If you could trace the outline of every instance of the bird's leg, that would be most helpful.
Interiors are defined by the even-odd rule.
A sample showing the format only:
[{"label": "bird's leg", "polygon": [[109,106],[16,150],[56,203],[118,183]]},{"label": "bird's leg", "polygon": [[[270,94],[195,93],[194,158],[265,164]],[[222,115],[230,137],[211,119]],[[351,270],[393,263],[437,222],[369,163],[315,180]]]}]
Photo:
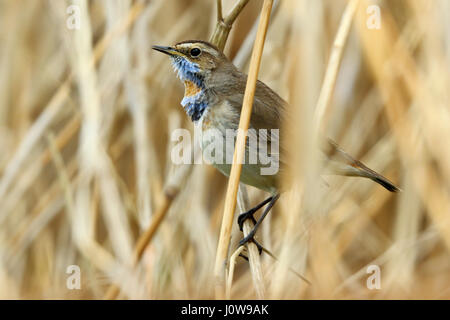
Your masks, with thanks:
[{"label": "bird's leg", "polygon": [[253,241],[258,247],[258,249],[261,253],[261,246],[253,239],[259,226],[276,202],[280,196],[280,194],[276,194],[278,195],[273,196],[270,198],[265,200],[262,205],[260,204],[258,209],[264,205],[268,202],[267,206],[264,210],[261,216],[254,226],[250,233],[242,239],[239,243],[240,246],[245,244],[249,241]]},{"label": "bird's leg", "polygon": [[[258,250],[258,253],[261,254],[263,250],[263,246],[256,241],[255,239],[251,239],[251,240],[256,246]],[[240,255],[239,253],[239,256],[247,260],[248,262],[248,257],[241,253]]]},{"label": "bird's leg", "polygon": [[254,213],[269,202],[275,197],[273,196],[271,196],[260,203],[256,206],[252,208],[246,212],[240,214],[237,221],[239,226],[240,231],[243,231],[243,224],[245,220],[250,219],[252,220],[255,225],[257,222],[254,217]]}]

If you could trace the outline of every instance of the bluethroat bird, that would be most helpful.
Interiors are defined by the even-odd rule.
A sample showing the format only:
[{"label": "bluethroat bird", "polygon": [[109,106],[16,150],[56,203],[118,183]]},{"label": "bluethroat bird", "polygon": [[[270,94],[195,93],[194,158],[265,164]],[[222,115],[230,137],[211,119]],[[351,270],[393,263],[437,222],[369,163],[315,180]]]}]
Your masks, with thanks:
[{"label": "bluethroat bird", "polygon": [[[173,46],[152,46],[153,49],[168,55],[171,59],[173,67],[178,76],[185,86],[185,93],[181,103],[187,114],[198,128],[204,132],[212,128],[222,136],[224,140],[228,139],[226,134],[227,130],[238,130],[240,115],[247,79],[247,75],[239,71],[216,46],[202,40],[188,40],[177,43]],[[284,165],[283,156],[287,151],[280,142],[280,156],[281,170],[272,175],[261,174],[262,163],[250,164],[244,163],[240,178],[241,182],[269,192],[271,196],[247,212],[240,214],[237,220],[241,230],[243,222],[247,219],[253,219],[255,226],[251,233],[240,242],[241,245],[250,240],[254,241],[253,237],[259,225],[279,197],[281,174]],[[261,132],[265,130],[279,129],[281,124],[287,115],[288,105],[281,97],[262,82],[257,81],[250,124],[249,128]],[[397,187],[387,179],[344,152],[337,144],[327,138],[322,146],[327,159],[334,163],[331,166],[335,174],[368,178],[392,192],[400,191]],[[220,161],[215,157],[209,162],[225,175],[229,176],[232,162]],[[210,156],[204,152],[211,140],[203,137],[200,139],[204,157]],[[267,205],[258,222],[253,217],[253,213]],[[271,144],[274,136],[265,134],[267,145]],[[250,154],[248,138],[246,148],[246,160]],[[230,160],[234,149],[224,151],[232,154]]]}]

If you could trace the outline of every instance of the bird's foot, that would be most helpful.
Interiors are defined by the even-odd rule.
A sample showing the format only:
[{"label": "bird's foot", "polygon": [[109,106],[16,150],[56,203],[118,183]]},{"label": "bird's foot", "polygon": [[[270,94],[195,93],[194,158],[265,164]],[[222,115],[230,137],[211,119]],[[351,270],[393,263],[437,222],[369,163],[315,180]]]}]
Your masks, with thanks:
[{"label": "bird's foot", "polygon": [[263,250],[262,244],[261,246],[254,238],[255,234],[255,229],[253,229],[249,234],[239,241],[239,246],[242,246],[248,243],[248,242],[252,242],[257,246],[259,254],[261,254]]},{"label": "bird's foot", "polygon": [[243,231],[243,224],[246,220],[251,219],[251,222],[252,220],[253,224],[256,224],[256,221],[253,215],[258,210],[255,208],[253,208],[239,215],[237,220],[239,227],[240,231]]},{"label": "bird's foot", "polygon": [[[259,226],[272,207],[279,197],[279,194],[270,197],[265,200],[259,204],[255,207],[243,213],[238,216],[238,224],[241,231],[243,231],[243,224],[247,219],[251,219],[254,225],[253,229],[239,242],[239,246],[244,245],[250,241],[254,243],[257,247],[260,255],[264,249],[259,243],[254,240],[254,237]],[[256,211],[263,207],[263,206],[268,204],[258,221],[256,221],[253,215]]]}]

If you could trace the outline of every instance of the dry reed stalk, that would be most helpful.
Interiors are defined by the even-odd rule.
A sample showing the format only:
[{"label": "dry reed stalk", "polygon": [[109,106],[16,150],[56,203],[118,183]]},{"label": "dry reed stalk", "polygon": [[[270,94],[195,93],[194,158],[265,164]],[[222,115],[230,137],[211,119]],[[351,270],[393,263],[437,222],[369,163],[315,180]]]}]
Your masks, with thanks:
[{"label": "dry reed stalk", "polygon": [[213,33],[210,39],[210,42],[216,45],[219,49],[223,51],[231,29],[234,22],[240,13],[249,1],[250,0],[238,0],[235,4],[230,13],[223,19],[222,6],[222,0],[217,0],[217,22]]},{"label": "dry reed stalk", "polygon": [[[284,231],[278,234],[278,248],[279,264],[274,265],[274,269],[269,276],[271,280],[269,290],[271,299],[292,296],[298,293],[297,286],[293,284],[294,279],[284,271],[290,266],[305,274],[308,253],[305,238],[300,238],[299,234],[304,234],[306,229],[303,217],[304,195],[303,185],[309,185],[301,179],[305,178],[303,166],[303,157],[310,153],[302,148],[303,144],[301,138],[310,134],[305,128],[309,129],[310,121],[303,119],[313,119],[312,110],[317,99],[315,95],[319,88],[322,71],[318,66],[322,62],[321,55],[316,53],[322,34],[322,22],[321,17],[323,9],[320,1],[297,3],[292,1],[283,3],[284,15],[288,14],[291,20],[290,25],[292,35],[285,40],[281,39],[281,47],[287,46],[289,50],[283,65],[285,77],[283,84],[286,89],[285,94],[289,93],[288,100],[292,109],[292,118],[297,120],[295,134],[286,136],[287,142],[293,145],[293,155],[288,160],[302,165],[292,167],[292,175],[296,177],[297,185],[292,186],[289,181],[282,181],[283,185],[289,184],[293,191],[286,192],[281,198],[279,203],[280,227]],[[302,90],[297,90],[303,85],[307,86]],[[287,7],[290,3],[291,7]]]},{"label": "dry reed stalk", "polygon": [[257,34],[251,59],[249,72],[244,97],[236,143],[227,191],[223,219],[220,234],[214,271],[215,279],[216,297],[223,297],[225,286],[225,268],[229,246],[233,221],[234,213],[236,206],[236,200],[245,149],[245,136],[248,129],[251,115],[256,84],[264,43],[271,11],[273,0],[265,0],[263,6]]},{"label": "dry reed stalk", "polygon": [[244,246],[239,246],[231,256],[230,259],[230,265],[227,277],[226,297],[226,299],[231,299],[231,292],[233,281],[234,271],[237,261],[236,261],[242,252],[245,248]]},{"label": "dry reed stalk", "polygon": [[[287,229],[284,235],[283,244],[283,250],[280,256],[280,263],[277,269],[276,276],[272,290],[272,294],[278,298],[284,297],[286,293],[285,287],[288,283],[281,270],[287,268],[292,262],[292,254],[288,252],[300,232],[295,227],[298,223],[293,221],[295,213],[301,210],[304,215],[301,228],[311,244],[306,248],[314,252],[309,255],[316,257],[316,265],[312,265],[312,270],[323,267],[324,259],[332,258],[335,263],[338,259],[329,246],[325,246],[326,250],[320,250],[331,234],[326,223],[320,223],[316,226],[312,222],[318,219],[321,212],[326,213],[325,202],[321,201],[322,197],[311,194],[322,193],[316,182],[320,173],[319,162],[320,158],[318,144],[319,138],[327,126],[329,117],[331,113],[331,101],[335,90],[337,77],[353,19],[359,4],[359,0],[351,0],[347,4],[339,22],[338,29],[335,35],[324,77],[322,81],[318,98],[316,102],[308,100],[304,102],[315,103],[315,109],[309,113],[304,111],[303,115],[299,110],[297,116],[312,116],[313,125],[309,126],[308,121],[303,122],[307,130],[295,133],[299,135],[303,133],[311,137],[302,145],[305,149],[300,156],[305,160],[307,170],[303,173],[305,179],[304,184],[309,185],[307,190],[296,190],[296,194],[301,193],[294,201],[295,205],[288,209],[293,212],[288,216]],[[330,294],[330,288],[337,285],[338,278],[335,269],[328,268],[321,277],[312,280],[315,292]],[[314,79],[314,75],[310,75],[306,69],[301,71],[308,73],[308,77]],[[294,106],[303,100],[294,100]],[[321,292],[321,283],[326,284]],[[320,6],[314,12],[320,12]],[[298,146],[298,141],[291,142]],[[314,214],[314,218],[307,215]],[[320,34],[312,33],[316,36]],[[326,274],[328,278],[324,279]]]},{"label": "dry reed stalk", "polygon": [[222,5],[222,0],[216,0],[217,17],[217,21],[219,22],[223,20]]},{"label": "dry reed stalk", "polygon": [[[260,259],[260,254],[257,247],[253,242],[248,245],[248,260],[256,295],[260,299],[264,299],[266,290],[264,284],[264,280],[262,272],[262,267]],[[245,39],[245,40],[233,61],[233,62],[238,68],[242,68],[251,55],[253,42],[254,43],[258,28],[259,22],[258,18],[253,25],[251,30]],[[250,207],[247,187],[241,183],[239,187],[237,201],[240,212],[246,212]],[[231,299],[231,287],[233,278],[235,258],[240,255],[235,253],[242,251],[238,248],[233,256],[230,259],[230,268],[227,283],[227,291],[226,295],[227,299]],[[249,220],[244,222],[243,229],[243,237],[247,236],[254,226],[253,222]],[[273,21],[278,11],[280,1],[275,1],[271,10],[271,16]],[[274,256],[270,253],[269,253],[272,257]]]},{"label": "dry reed stalk", "polygon": [[[335,90],[337,77],[341,64],[344,49],[346,44],[353,20],[359,4],[359,0],[351,0],[346,7],[339,24],[328,63],[314,114],[313,139],[314,139],[313,148],[318,145],[320,132],[325,131],[331,111],[331,100]],[[311,270],[321,270],[322,275],[316,278],[314,289],[316,293],[327,298],[332,296],[332,291],[339,285],[339,272],[342,267],[341,261],[339,256],[336,252],[336,247],[335,243],[329,243],[333,230],[327,221],[320,221],[312,227],[309,232],[311,236],[310,243],[314,258],[311,262]],[[313,171],[319,169],[315,164],[318,156],[312,158],[312,167]],[[316,152],[320,152],[316,149],[312,150]],[[314,205],[321,205],[317,203]]]},{"label": "dry reed stalk", "polygon": [[[248,259],[254,287],[256,292],[256,296],[260,299],[264,299],[266,290],[264,284],[264,280],[262,272],[262,267],[258,248],[255,243],[248,243],[247,247],[248,253]],[[240,212],[246,212],[250,208],[249,203],[248,195],[246,187],[241,183],[239,187],[237,200],[238,206]],[[244,237],[250,233],[254,227],[254,223],[250,220],[246,220],[243,225],[243,233]]]},{"label": "dry reed stalk", "polygon": [[338,73],[342,58],[343,52],[354,16],[358,7],[360,0],[351,0],[347,5],[340,22],[339,27],[334,40],[333,47],[328,63],[322,87],[316,108],[316,113],[315,117],[316,125],[315,127],[318,131],[321,127],[325,127],[327,123],[327,118],[326,116],[330,114],[330,103],[334,90]]}]

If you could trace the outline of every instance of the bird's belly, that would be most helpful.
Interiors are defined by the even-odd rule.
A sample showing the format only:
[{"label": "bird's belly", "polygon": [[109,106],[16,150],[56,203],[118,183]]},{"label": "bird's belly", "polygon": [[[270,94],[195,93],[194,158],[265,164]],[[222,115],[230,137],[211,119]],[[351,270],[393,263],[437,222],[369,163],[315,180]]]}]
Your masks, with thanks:
[{"label": "bird's belly", "polygon": [[[224,105],[207,110],[201,119],[196,122],[197,130],[200,134],[199,141],[203,156],[203,160],[218,169],[224,175],[229,176],[233,158],[236,128],[237,130],[240,116],[226,109],[226,102]],[[240,181],[244,183],[274,194],[277,189],[277,175],[264,175],[261,171],[262,165],[258,162],[253,162],[249,161],[251,156],[248,146],[246,146],[244,163],[241,172]]]},{"label": "bird's belly", "polygon": [[[261,175],[261,168],[259,165],[247,164],[243,164],[240,179],[242,183],[246,184],[268,192],[274,194],[277,192],[277,175]],[[212,163],[213,166],[226,176],[229,176],[231,171],[231,164],[222,164]]]}]

